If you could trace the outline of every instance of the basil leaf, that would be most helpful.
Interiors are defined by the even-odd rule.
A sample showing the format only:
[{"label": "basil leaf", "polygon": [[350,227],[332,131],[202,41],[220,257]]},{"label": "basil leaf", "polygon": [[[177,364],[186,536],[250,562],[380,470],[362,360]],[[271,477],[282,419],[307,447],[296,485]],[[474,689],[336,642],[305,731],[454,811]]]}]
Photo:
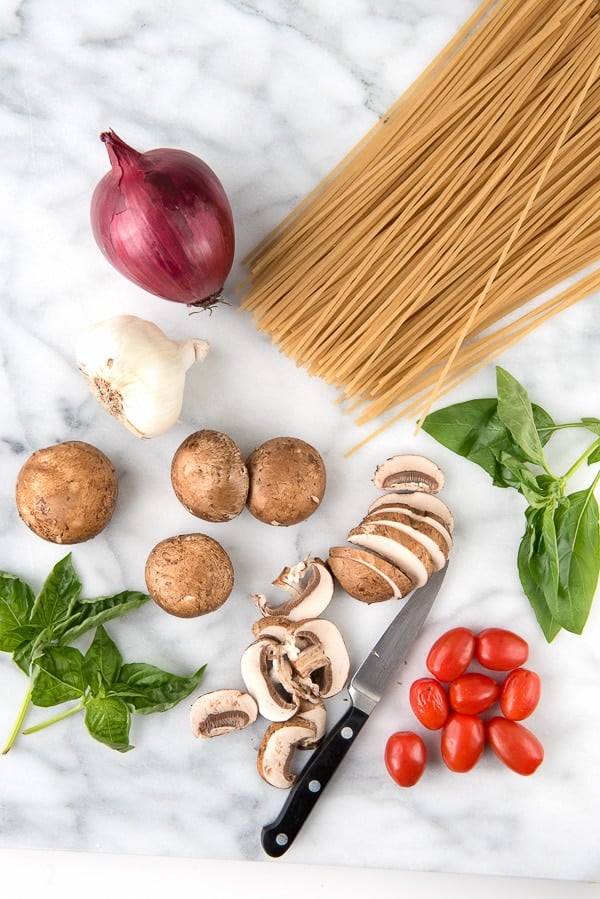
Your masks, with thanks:
[{"label": "basil leaf", "polygon": [[0,575],[0,651],[13,652],[24,639],[19,633],[19,628],[27,624],[35,599],[34,594],[28,584],[16,576],[3,572]]},{"label": "basil leaf", "polygon": [[96,598],[91,600],[79,600],[74,609],[68,626],[61,635],[61,642],[71,642],[84,633],[93,628],[120,617],[128,612],[138,608],[149,601],[150,597],[146,594],[136,591],[125,590],[113,596]]},{"label": "basil leaf", "polygon": [[496,369],[498,402],[497,412],[500,419],[506,426],[514,441],[524,454],[528,461],[545,467],[545,460],[541,441],[534,418],[533,409],[527,391],[513,376],[498,365]]},{"label": "basil leaf", "polygon": [[94,693],[105,684],[109,684],[117,678],[123,661],[120,651],[103,627],[97,627],[93,640],[84,656],[84,673],[86,681]]},{"label": "basil leaf", "polygon": [[77,648],[62,646],[47,646],[36,662],[36,674],[32,694],[32,701],[34,705],[46,707],[61,703],[70,700],[79,699],[84,695],[86,684],[83,669],[83,656]]},{"label": "basil leaf", "polygon": [[[540,520],[546,510],[536,509],[528,509],[526,513],[526,529],[520,543],[517,558],[518,570],[521,584],[547,642],[551,642],[561,630],[561,625],[554,619],[548,604],[548,584],[544,584],[540,577],[538,558],[541,550],[543,525]],[[550,594],[554,589],[554,574],[552,572]]]},{"label": "basil leaf", "polygon": [[593,417],[585,417],[581,419],[582,423],[587,429],[600,436],[600,419]]},{"label": "basil leaf", "polygon": [[[444,446],[478,465],[490,475],[495,486],[504,487],[513,486],[512,479],[499,462],[499,454],[503,452],[520,461],[527,461],[513,439],[510,432],[497,413],[498,402],[496,398],[484,398],[451,405],[428,415],[423,422],[422,429]],[[545,445],[552,435],[554,423],[550,416],[541,407],[533,405],[534,422],[539,430],[541,444]]]},{"label": "basil leaf", "polygon": [[559,586],[557,602],[556,618],[565,629],[578,634],[582,633],[587,620],[597,586],[600,569],[600,533],[598,504],[591,488],[564,497],[558,503],[555,516],[559,561]]},{"label": "basil leaf", "polygon": [[166,711],[174,706],[191,693],[197,686],[205,670],[205,664],[188,678],[169,673],[146,663],[130,663],[122,666],[118,682],[114,682],[110,689],[111,695],[119,695],[136,713],[143,714]]},{"label": "basil leaf", "polygon": [[588,465],[594,464],[600,461],[600,445],[590,455],[587,460]]},{"label": "basil leaf", "polygon": [[76,574],[72,562],[70,554],[56,564],[48,576],[36,598],[31,613],[31,622],[49,629],[53,635],[58,636],[61,632],[62,627],[67,621],[81,590],[82,586]]},{"label": "basil leaf", "polygon": [[548,496],[543,487],[525,462],[521,461],[506,453],[500,453],[499,460],[502,467],[504,478],[507,484],[523,494],[531,506],[542,507],[548,503]]},{"label": "basil leaf", "polygon": [[124,702],[116,698],[91,698],[86,702],[84,720],[87,730],[94,739],[117,751],[125,752],[134,748],[129,741],[130,723],[131,719],[129,710]]}]

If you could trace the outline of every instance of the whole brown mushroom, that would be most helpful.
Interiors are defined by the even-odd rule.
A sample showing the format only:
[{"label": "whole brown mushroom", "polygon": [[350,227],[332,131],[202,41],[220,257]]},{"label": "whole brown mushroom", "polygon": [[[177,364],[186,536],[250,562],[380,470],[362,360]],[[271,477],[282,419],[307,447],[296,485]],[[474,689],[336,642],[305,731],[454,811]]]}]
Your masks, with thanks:
[{"label": "whole brown mushroom", "polygon": [[157,605],[170,614],[182,618],[192,618],[207,614],[219,608],[228,598],[233,588],[234,580],[233,568],[229,555],[217,541],[205,534],[193,533],[167,538],[156,545],[149,554],[145,568],[145,578],[148,592]]},{"label": "whole brown mushroom", "polygon": [[314,447],[299,438],[278,437],[268,440],[253,451],[246,461],[250,482],[247,504],[248,509],[255,518],[270,525],[289,526],[302,522],[315,512],[322,500],[326,490],[326,469],[322,457]]},{"label": "whole brown mushroom", "polygon": [[108,524],[113,514],[118,494],[118,482],[115,470],[107,456],[94,446],[81,441],[67,441],[38,450],[32,454],[22,467],[17,477],[16,488],[16,502],[19,516],[34,533],[43,539],[56,544],[73,544],[86,541],[98,535]]},{"label": "whole brown mushroom", "polygon": [[171,482],[177,498],[192,515],[210,522],[224,522],[236,517],[244,510],[249,486],[249,476],[241,453],[235,442],[227,435],[219,431],[204,429],[190,434],[175,451],[171,466]]}]

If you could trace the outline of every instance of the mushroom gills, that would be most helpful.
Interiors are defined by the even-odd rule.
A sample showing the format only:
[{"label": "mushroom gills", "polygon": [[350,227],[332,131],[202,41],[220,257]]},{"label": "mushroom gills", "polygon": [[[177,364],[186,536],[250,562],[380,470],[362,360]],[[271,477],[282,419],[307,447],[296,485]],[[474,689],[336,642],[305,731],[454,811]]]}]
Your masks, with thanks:
[{"label": "mushroom gills", "polygon": [[433,462],[426,457],[414,454],[400,454],[389,458],[376,468],[372,481],[377,488],[385,490],[391,490],[422,491],[435,494],[441,490],[444,485],[444,475],[441,469]]},{"label": "mushroom gills", "polygon": [[273,663],[276,656],[281,655],[281,647],[277,640],[264,636],[256,640],[248,646],[242,655],[241,662],[241,675],[247,690],[253,697],[257,703],[260,714],[269,720],[274,722],[287,720],[295,714],[299,706],[300,697],[284,693],[281,683],[277,682],[274,675],[274,667]]},{"label": "mushroom gills", "polygon": [[275,606],[269,604],[264,594],[254,594],[253,598],[264,616],[284,616],[296,621],[306,618],[319,616],[327,607],[333,596],[334,588],[332,577],[323,560],[316,558],[312,560],[306,558],[294,566],[284,568],[272,584],[287,591],[291,595],[290,599]]},{"label": "mushroom gills", "polygon": [[260,775],[270,785],[283,789],[289,789],[297,779],[297,775],[291,771],[295,748],[308,740],[315,740],[317,731],[316,724],[300,716],[295,716],[287,721],[273,723],[267,728],[259,749],[257,760],[257,768]]},{"label": "mushroom gills", "polygon": [[349,676],[350,662],[348,651],[342,636],[336,625],[327,619],[315,618],[299,622],[294,629],[293,634],[294,641],[300,650],[297,660],[291,664],[301,676],[310,676],[312,681],[318,684],[320,698],[328,698],[337,694],[343,689]]},{"label": "mushroom gills", "polygon": [[423,544],[399,529],[378,523],[365,522],[351,530],[348,536],[349,542],[367,549],[372,550],[395,565],[409,577],[415,587],[423,586],[433,571],[433,561]]},{"label": "mushroom gills", "polygon": [[224,689],[201,695],[192,705],[190,712],[190,723],[192,731],[197,738],[206,739],[241,730],[257,720],[258,712],[257,704],[252,696],[236,689]]},{"label": "mushroom gills", "polygon": [[370,603],[402,598],[412,591],[413,583],[410,577],[386,559],[374,552],[354,547],[339,546],[330,548],[328,563],[336,579],[344,591],[359,601]]}]

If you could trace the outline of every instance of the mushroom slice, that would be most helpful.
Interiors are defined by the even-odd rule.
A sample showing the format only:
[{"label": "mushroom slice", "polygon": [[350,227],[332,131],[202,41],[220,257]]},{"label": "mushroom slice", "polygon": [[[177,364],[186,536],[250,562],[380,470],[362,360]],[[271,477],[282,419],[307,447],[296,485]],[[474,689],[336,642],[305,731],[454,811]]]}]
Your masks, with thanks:
[{"label": "mushroom slice", "polygon": [[333,622],[322,618],[313,618],[296,623],[293,634],[295,642],[301,648],[297,658],[291,665],[300,677],[308,676],[318,685],[320,698],[327,698],[335,695],[343,689],[349,676],[350,662],[348,651],[340,631]]},{"label": "mushroom slice", "polygon": [[385,490],[422,491],[434,494],[440,491],[444,485],[444,475],[441,469],[433,462],[425,457],[414,454],[401,454],[389,458],[376,468],[372,481],[377,488]]},{"label": "mushroom slice", "polygon": [[414,588],[409,576],[385,559],[372,552],[354,547],[331,547],[328,563],[336,579],[344,591],[354,598],[366,603],[370,603],[403,598]]},{"label": "mushroom slice", "polygon": [[[290,619],[284,616],[275,615],[273,616],[267,616],[260,619],[253,623],[251,627],[253,635],[257,638],[263,637],[269,637],[283,644],[287,641],[290,631]],[[256,599],[254,594],[251,598]]]},{"label": "mushroom slice", "polygon": [[304,701],[300,705],[298,713],[298,717],[307,720],[315,725],[316,729],[315,735],[302,741],[298,744],[298,748],[305,749],[312,749],[316,747],[322,739],[326,733],[327,715],[325,704],[320,700],[313,702]]},{"label": "mushroom slice", "polygon": [[295,748],[307,740],[315,740],[317,727],[314,723],[300,716],[295,716],[287,721],[273,723],[266,730],[259,749],[257,761],[257,768],[260,775],[270,785],[283,789],[290,788],[297,779],[297,775],[292,772],[291,767]]},{"label": "mushroom slice", "polygon": [[260,714],[272,721],[283,721],[292,717],[297,711],[299,704],[299,697],[285,691],[281,683],[277,680],[274,670],[274,660],[281,652],[281,646],[277,641],[267,637],[261,637],[249,645],[241,656],[241,673],[247,690],[254,698],[257,703]]},{"label": "mushroom slice", "polygon": [[[387,518],[393,520],[401,520],[393,517],[399,515],[409,519],[412,526],[427,533],[432,530],[438,533],[432,536],[435,541],[445,553],[449,552],[453,544],[452,536],[443,523],[431,514],[400,504],[388,504],[368,512],[364,520],[373,521],[377,520],[383,521]],[[425,525],[425,529],[421,529],[420,525]]]},{"label": "mushroom slice", "polygon": [[445,503],[439,497],[419,491],[410,493],[391,493],[380,496],[371,503],[367,511],[369,513],[383,507],[400,505],[409,507],[415,511],[420,511],[427,514],[440,522],[451,536],[454,529],[454,521],[452,513]]},{"label": "mushroom slice", "polygon": [[199,738],[209,738],[241,730],[256,721],[258,713],[257,703],[250,694],[235,689],[222,689],[204,694],[195,700],[191,707],[190,714],[190,723],[193,734]]},{"label": "mushroom slice", "polygon": [[291,594],[290,599],[275,606],[270,606],[264,594],[255,594],[253,598],[264,616],[285,616],[295,621],[320,615],[326,608],[333,597],[334,587],[331,575],[324,562],[317,558],[313,559],[307,558],[292,567],[285,567],[272,583]]},{"label": "mushroom slice", "polygon": [[415,588],[424,585],[433,571],[434,567],[432,558],[423,544],[407,533],[395,527],[375,522],[366,521],[350,531],[348,538],[349,542],[367,549],[372,550],[395,565],[411,579]]},{"label": "mushroom slice", "polygon": [[448,557],[449,547],[445,538],[438,530],[421,517],[411,515],[402,511],[385,510],[372,512],[363,522],[375,522],[395,528],[407,534],[422,543],[432,558],[434,570],[439,570],[444,567]]}]

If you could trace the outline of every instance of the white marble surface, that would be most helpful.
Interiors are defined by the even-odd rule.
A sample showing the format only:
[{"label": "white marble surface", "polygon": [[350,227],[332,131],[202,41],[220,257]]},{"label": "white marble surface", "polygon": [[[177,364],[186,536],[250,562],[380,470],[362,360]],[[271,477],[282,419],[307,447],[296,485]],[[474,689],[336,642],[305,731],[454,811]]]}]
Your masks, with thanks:
[{"label": "white marble surface", "polygon": [[[544,643],[519,588],[514,558],[523,523],[520,499],[491,487],[485,476],[402,423],[347,460],[343,454],[363,435],[336,404],[334,392],[286,360],[235,306],[243,254],[355,143],[471,12],[474,0],[349,0],[343,3],[281,0],[122,0],[118,3],[84,4],[76,0],[5,0],[0,8],[0,278],[0,566],[38,585],[65,550],[34,537],[18,519],[13,498],[16,474],[30,452],[57,441],[83,438],[108,453],[120,474],[120,502],[110,526],[95,540],[72,549],[87,594],[143,587],[143,565],[152,545],[167,535],[200,529],[221,541],[234,560],[237,587],[225,607],[207,618],[181,622],[147,606],[109,628],[126,654],[184,673],[207,661],[203,690],[240,685],[238,664],[255,614],[247,594],[265,590],[282,567],[341,541],[375,495],[370,480],[375,464],[397,451],[422,452],[436,459],[448,475],[444,496],[456,515],[456,545],[444,592],[404,667],[292,849],[277,863],[596,881],[600,875],[597,820],[600,805],[599,700],[600,603],[596,604],[582,638],[562,633],[550,647]],[[0,847],[4,850],[64,850],[239,862],[264,861],[258,835],[286,797],[261,781],[254,768],[262,727],[201,745],[188,732],[188,701],[166,714],[133,719],[134,751],[121,756],[92,741],[75,717],[35,737],[23,737],[0,763]],[[183,308],[146,295],[112,270],[94,244],[87,217],[91,191],[108,166],[98,133],[111,126],[138,149],[172,145],[196,152],[216,170],[230,195],[237,227],[237,261],[227,286],[232,305],[190,318]],[[543,677],[544,697],[530,724],[545,744],[547,759],[533,778],[517,778],[487,756],[470,775],[454,775],[434,763],[416,789],[402,792],[387,778],[381,758],[386,736],[396,729],[415,726],[407,707],[408,683],[424,670],[425,649],[443,628],[456,624],[509,626],[531,640],[531,664]],[[292,433],[316,445],[326,460],[329,476],[327,497],[313,518],[292,529],[272,529],[244,515],[225,525],[203,525],[184,512],[169,487],[169,460],[181,440],[198,426],[226,430],[246,452],[270,436]],[[173,336],[202,336],[213,344],[207,362],[189,376],[181,422],[165,436],[141,443],[98,408],[74,366],[73,343],[83,325],[122,311],[152,319]],[[598,413],[599,331],[592,298],[548,324],[500,360],[559,421]],[[395,608],[367,608],[338,594],[330,608],[357,664]],[[8,733],[25,683],[5,655],[0,658],[0,734]],[[490,366],[450,399],[492,394],[495,374]]]}]

